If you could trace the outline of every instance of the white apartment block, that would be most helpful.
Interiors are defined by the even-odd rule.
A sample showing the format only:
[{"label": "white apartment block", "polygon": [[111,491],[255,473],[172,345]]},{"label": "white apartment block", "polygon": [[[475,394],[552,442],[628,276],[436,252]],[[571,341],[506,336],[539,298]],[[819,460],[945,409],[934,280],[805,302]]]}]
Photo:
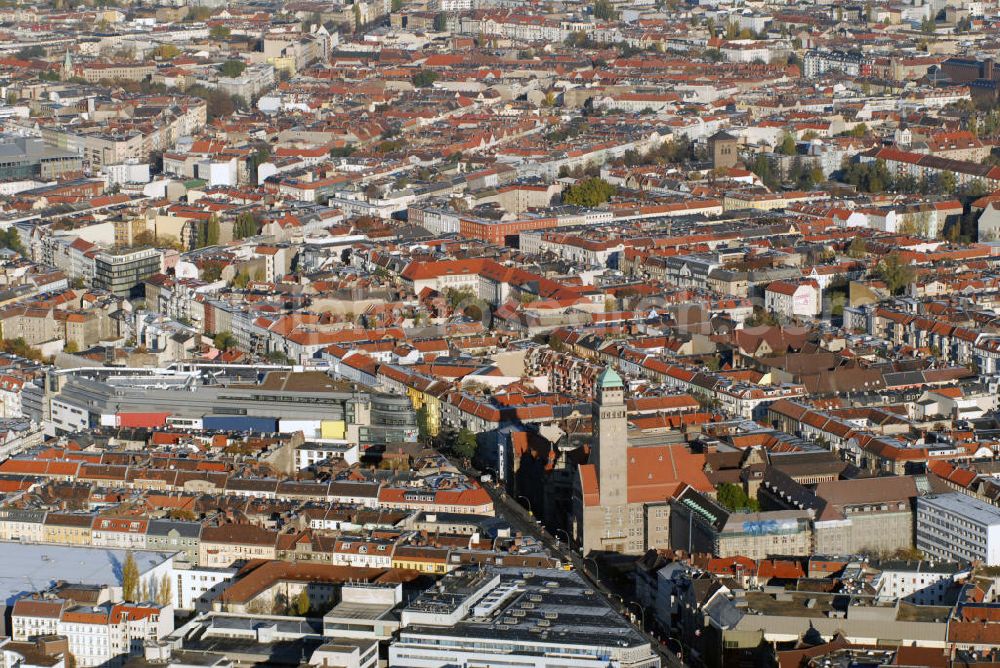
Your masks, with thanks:
[{"label": "white apartment block", "polygon": [[237,570],[232,568],[219,568],[192,567],[188,568],[176,568],[174,572],[174,580],[171,588],[174,606],[178,609],[203,611],[211,609],[211,602],[229,586]]},{"label": "white apartment block", "polygon": [[37,637],[56,634],[58,630],[59,621],[66,604],[63,599],[25,597],[16,601],[12,609],[11,618],[11,636],[14,641],[23,642],[31,640]]},{"label": "white apartment block", "polygon": [[919,605],[945,605],[948,591],[957,578],[968,573],[959,563],[946,561],[901,561],[878,564],[881,571],[873,584],[878,593],[878,600],[893,602],[899,599],[904,599],[908,602]]},{"label": "white apartment block", "polygon": [[153,604],[132,604],[120,603],[114,605],[92,606],[77,606],[64,611],[58,625],[58,633],[67,637],[70,650],[80,668],[100,666],[116,667],[122,665],[127,657],[142,654],[145,641],[155,641],[163,638],[173,630],[173,607]]}]

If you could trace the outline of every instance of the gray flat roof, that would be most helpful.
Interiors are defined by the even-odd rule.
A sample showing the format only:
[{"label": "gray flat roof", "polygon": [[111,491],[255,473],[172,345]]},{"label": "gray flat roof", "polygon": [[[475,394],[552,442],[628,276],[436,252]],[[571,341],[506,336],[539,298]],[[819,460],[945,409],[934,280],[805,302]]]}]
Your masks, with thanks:
[{"label": "gray flat roof", "polygon": [[324,615],[324,622],[330,621],[335,622],[342,619],[351,619],[376,620],[386,618],[395,606],[389,603],[379,604],[348,602],[340,602]]},{"label": "gray flat roof", "polygon": [[[451,627],[435,627],[411,624],[400,632],[405,635],[477,638],[501,638],[506,641],[524,641],[563,646],[635,647],[648,646],[649,642],[602,597],[598,596],[577,573],[554,569],[502,568],[483,572],[485,577],[498,572],[502,575],[500,586],[514,586],[514,593],[503,600],[495,611],[485,618],[469,616]],[[465,592],[450,592],[446,584],[443,596],[461,597]]]},{"label": "gray flat roof", "polygon": [[1000,524],[1000,508],[979,500],[960,492],[942,494],[917,497],[918,506],[923,505],[962,515],[971,521],[988,526]]},{"label": "gray flat roof", "polygon": [[[9,606],[20,596],[41,589],[45,589],[59,581],[65,581],[73,584],[119,586],[121,582],[121,571],[127,555],[125,550],[15,543],[0,543],[0,595]],[[144,574],[171,558],[176,552],[132,551],[140,574]]]},{"label": "gray flat roof", "polygon": [[246,616],[234,615],[216,615],[211,616],[204,625],[206,632],[206,637],[215,637],[215,633],[224,633],[231,630],[247,632],[255,630],[260,627],[273,625],[278,633],[289,635],[316,636],[322,636],[323,631],[322,624],[319,620],[293,617],[281,618],[270,617],[263,619],[250,615]]}]

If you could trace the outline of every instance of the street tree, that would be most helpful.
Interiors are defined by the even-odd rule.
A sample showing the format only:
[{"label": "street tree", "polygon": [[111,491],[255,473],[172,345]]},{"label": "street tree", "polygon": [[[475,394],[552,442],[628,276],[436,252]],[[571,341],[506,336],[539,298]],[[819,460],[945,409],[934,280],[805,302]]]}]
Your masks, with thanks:
[{"label": "street tree", "polygon": [[456,436],[453,448],[455,454],[466,459],[471,459],[475,456],[478,446],[475,434],[469,430],[463,427]]}]

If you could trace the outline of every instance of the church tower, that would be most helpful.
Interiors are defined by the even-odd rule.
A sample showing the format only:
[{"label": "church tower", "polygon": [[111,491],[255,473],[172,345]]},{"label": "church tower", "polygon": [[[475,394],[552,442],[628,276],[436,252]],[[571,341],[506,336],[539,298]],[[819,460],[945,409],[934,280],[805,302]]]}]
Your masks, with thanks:
[{"label": "church tower", "polygon": [[593,408],[593,435],[590,461],[595,464],[599,489],[601,506],[620,506],[627,503],[627,424],[623,382],[620,376],[609,366],[598,376],[596,396]]}]

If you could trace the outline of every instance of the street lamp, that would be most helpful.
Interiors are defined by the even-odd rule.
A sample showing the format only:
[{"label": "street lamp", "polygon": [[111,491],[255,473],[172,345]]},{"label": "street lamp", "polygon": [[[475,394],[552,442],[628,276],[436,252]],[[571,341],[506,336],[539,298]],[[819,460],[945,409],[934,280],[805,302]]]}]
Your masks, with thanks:
[{"label": "street lamp", "polygon": [[570,547],[572,542],[569,534],[566,530],[559,528],[554,528],[552,533],[558,533],[560,532],[567,537],[566,538],[567,546]]},{"label": "street lamp", "polygon": [[534,515],[533,512],[530,499],[528,499],[528,497],[521,495],[514,497],[519,500],[522,499],[527,503],[527,507],[529,514]]},{"label": "street lamp", "polygon": [[642,626],[640,628],[645,634],[645,615],[646,611],[644,607],[636,601],[625,599],[621,594],[612,593],[619,601],[622,606],[637,606],[640,613]]},{"label": "street lamp", "polygon": [[626,601],[624,598],[620,597],[625,605],[633,606],[637,606],[641,616],[641,628],[645,633],[646,624],[645,619],[646,609],[640,604],[636,601]]},{"label": "street lamp", "polygon": [[589,557],[582,557],[582,561],[583,561],[585,565],[587,561],[590,561],[594,564],[595,578],[599,585],[600,582],[599,569],[598,563],[595,558]]}]

